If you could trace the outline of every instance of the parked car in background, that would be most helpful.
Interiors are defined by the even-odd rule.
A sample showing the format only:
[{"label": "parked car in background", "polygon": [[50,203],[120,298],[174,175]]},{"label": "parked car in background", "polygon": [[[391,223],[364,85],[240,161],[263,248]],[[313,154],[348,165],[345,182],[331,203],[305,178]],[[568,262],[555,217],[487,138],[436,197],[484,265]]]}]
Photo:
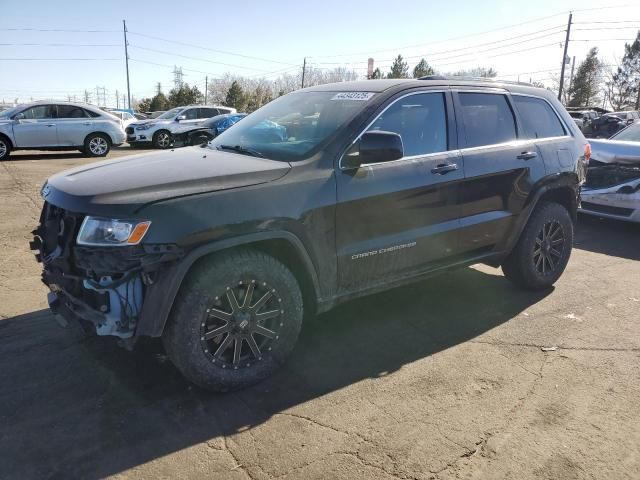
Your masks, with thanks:
[{"label": "parked car in background", "polygon": [[120,119],[122,127],[125,128],[130,124],[138,120],[137,119],[133,114],[132,114],[128,112],[113,110],[111,110],[108,112]]},{"label": "parked car in background", "polygon": [[43,150],[68,150],[79,149],[88,156],[105,156],[112,146],[124,143],[126,136],[118,118],[94,106],[82,103],[42,101],[22,105],[0,112],[0,160],[6,159],[12,150],[34,149]]},{"label": "parked car in background", "polygon": [[589,130],[590,125],[592,121],[596,119],[599,115],[598,113],[592,110],[569,110],[570,115],[583,133],[585,133],[585,130]]},{"label": "parked car in background", "polygon": [[602,115],[591,122],[589,132],[585,132],[589,137],[596,138],[608,138],[624,128],[628,125],[626,120],[614,113],[608,113]]},{"label": "parked car in background", "polygon": [[165,113],[167,111],[154,111],[150,112],[145,112],[145,116],[146,115],[148,119],[154,119]]},{"label": "parked car in background", "polygon": [[186,126],[176,129],[173,134],[174,146],[178,146],[201,145],[207,143],[229,128],[247,115],[246,113],[238,113],[234,114],[225,114],[216,116],[206,120],[198,126]]},{"label": "parked car in background", "polygon": [[581,212],[588,214],[612,218],[627,221],[640,222],[640,122],[636,122],[616,134],[607,140],[590,140],[592,150],[591,161],[588,169],[586,182],[581,191]]},{"label": "parked car in background", "polygon": [[[478,263],[501,266],[506,277],[522,289],[547,290],[563,274],[572,250],[575,214],[589,152],[585,138],[552,92],[539,88],[488,81],[468,81],[434,76],[411,80],[393,79],[335,83],[303,89],[277,98],[229,128],[203,148],[174,149],[80,167],[51,176],[43,187],[44,208],[30,245],[43,265],[43,282],[49,286],[48,300],[52,311],[73,323],[82,322],[100,334],[119,337],[121,345],[131,349],[142,336],[161,337],[169,358],[189,380],[208,389],[223,391],[245,387],[264,379],[282,365],[295,346],[304,319],[351,299],[406,284],[439,272]],[[406,327],[390,320],[389,329]]]},{"label": "parked car in background", "polygon": [[236,113],[235,109],[230,107],[216,106],[204,106],[193,105],[174,108],[164,113],[156,118],[132,123],[125,130],[127,137],[127,141],[131,146],[144,145],[153,145],[154,147],[163,149],[168,148],[173,144],[173,134],[181,128],[187,126],[196,126],[201,124],[204,120],[220,114]]}]

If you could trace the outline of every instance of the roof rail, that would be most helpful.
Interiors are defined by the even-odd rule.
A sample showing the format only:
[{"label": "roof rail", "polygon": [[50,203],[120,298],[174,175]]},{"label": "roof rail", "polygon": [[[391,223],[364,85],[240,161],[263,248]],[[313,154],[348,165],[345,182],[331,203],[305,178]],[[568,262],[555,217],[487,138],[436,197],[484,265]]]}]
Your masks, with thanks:
[{"label": "roof rail", "polygon": [[418,80],[450,80],[471,81],[475,81],[490,82],[508,84],[527,86],[533,86],[531,83],[514,81],[507,80],[503,80],[498,78],[462,76],[454,76],[432,75],[420,77],[419,76]]}]

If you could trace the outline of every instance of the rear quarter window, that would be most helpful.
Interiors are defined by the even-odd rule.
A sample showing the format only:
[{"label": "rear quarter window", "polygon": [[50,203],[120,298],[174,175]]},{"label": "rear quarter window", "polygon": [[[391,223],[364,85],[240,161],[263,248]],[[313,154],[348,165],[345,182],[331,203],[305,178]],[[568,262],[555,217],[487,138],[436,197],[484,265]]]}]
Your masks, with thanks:
[{"label": "rear quarter window", "polygon": [[517,95],[513,95],[513,99],[519,114],[522,125],[523,137],[529,139],[544,138],[564,136],[566,132],[556,113],[546,101],[539,98]]}]

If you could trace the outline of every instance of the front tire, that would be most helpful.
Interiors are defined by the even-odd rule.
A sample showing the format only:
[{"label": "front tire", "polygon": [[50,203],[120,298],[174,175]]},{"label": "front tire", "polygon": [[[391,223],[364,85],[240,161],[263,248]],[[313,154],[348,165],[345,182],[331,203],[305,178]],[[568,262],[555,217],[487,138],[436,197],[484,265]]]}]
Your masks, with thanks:
[{"label": "front tire", "polygon": [[84,143],[84,152],[86,156],[93,157],[101,157],[105,156],[109,153],[111,146],[111,140],[106,135],[97,133],[88,135]]},{"label": "front tire", "polygon": [[0,161],[2,161],[8,159],[11,151],[11,146],[9,142],[4,138],[0,136]]},{"label": "front tire", "polygon": [[537,207],[522,233],[517,245],[502,264],[502,270],[507,278],[521,288],[532,290],[541,290],[551,287],[560,277],[567,265],[571,252],[573,241],[573,224],[566,208],[559,204],[548,202]]},{"label": "front tire", "polygon": [[167,130],[160,130],[155,132],[152,139],[153,147],[161,149],[165,149],[170,148],[173,143],[173,137],[171,133]]},{"label": "front tire", "polygon": [[293,274],[278,260],[262,252],[250,250],[244,250],[221,254],[194,267],[180,290],[163,336],[163,342],[169,358],[187,379],[204,388],[215,391],[230,391],[250,386],[273,374],[284,362],[295,346],[302,325],[303,303],[301,290]]}]

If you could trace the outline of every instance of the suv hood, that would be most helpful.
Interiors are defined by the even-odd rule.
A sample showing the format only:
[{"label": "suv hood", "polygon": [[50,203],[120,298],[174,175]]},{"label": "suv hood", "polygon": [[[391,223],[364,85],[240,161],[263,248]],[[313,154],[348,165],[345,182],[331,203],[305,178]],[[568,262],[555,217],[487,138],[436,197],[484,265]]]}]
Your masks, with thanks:
[{"label": "suv hood", "polygon": [[146,204],[179,197],[267,183],[283,177],[291,168],[290,163],[252,157],[246,155],[197,147],[188,147],[182,149],[148,153],[95,163],[68,170],[50,177],[41,192],[44,199],[53,204],[73,212],[111,216],[133,214]]}]

